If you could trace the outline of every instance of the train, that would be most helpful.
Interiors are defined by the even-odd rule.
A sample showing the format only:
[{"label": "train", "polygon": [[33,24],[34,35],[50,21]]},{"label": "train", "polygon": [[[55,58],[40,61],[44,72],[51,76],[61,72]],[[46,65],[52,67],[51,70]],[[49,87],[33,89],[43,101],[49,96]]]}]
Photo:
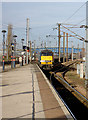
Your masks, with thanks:
[{"label": "train", "polygon": [[40,53],[39,62],[39,66],[44,69],[50,70],[53,66],[54,59],[53,52],[50,50],[42,50]]}]

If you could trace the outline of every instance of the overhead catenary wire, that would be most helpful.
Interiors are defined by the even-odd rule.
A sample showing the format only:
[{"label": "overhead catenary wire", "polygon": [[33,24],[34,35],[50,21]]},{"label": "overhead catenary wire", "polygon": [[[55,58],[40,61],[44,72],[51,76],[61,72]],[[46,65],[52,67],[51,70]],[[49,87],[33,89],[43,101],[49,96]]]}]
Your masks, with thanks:
[{"label": "overhead catenary wire", "polygon": [[75,36],[81,37],[82,39],[84,38],[74,32],[68,28],[62,25],[62,27],[63,27],[72,33],[76,35]]},{"label": "overhead catenary wire", "polygon": [[74,32],[68,28],[62,25],[62,27],[63,27],[72,33],[76,35],[74,37],[82,41],[87,42],[88,42],[87,40]]},{"label": "overhead catenary wire", "polygon": [[79,24],[87,20],[88,20],[88,17],[82,20],[78,23],[76,24]]},{"label": "overhead catenary wire", "polygon": [[78,8],[74,13],[63,22],[64,23],[68,21],[70,19],[82,8],[86,3],[87,2],[83,3],[83,5]]},{"label": "overhead catenary wire", "polygon": [[[82,41],[83,41],[84,38],[82,36],[82,40],[78,37],[69,33],[68,34],[69,36],[67,37],[73,37],[78,39]],[[63,32],[68,33],[66,32],[61,30],[59,31]],[[63,35],[60,36],[63,37]],[[58,37],[57,35],[56,37]],[[76,35],[77,35],[77,34],[76,33]],[[65,35],[65,37],[66,37],[66,36]],[[81,37],[81,36],[80,35],[80,37]],[[85,41],[86,41],[86,40],[85,39]]]}]

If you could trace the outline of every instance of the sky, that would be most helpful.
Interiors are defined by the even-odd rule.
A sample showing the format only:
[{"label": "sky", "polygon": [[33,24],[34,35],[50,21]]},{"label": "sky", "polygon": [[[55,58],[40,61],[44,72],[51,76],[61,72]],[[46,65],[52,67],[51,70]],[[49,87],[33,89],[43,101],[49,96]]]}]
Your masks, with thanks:
[{"label": "sky", "polygon": [[[66,21],[78,8],[84,4],[85,0],[80,0],[84,2],[77,2],[53,2],[53,0],[50,1],[52,2],[24,2],[21,0],[21,2],[13,2],[5,2],[5,0],[3,0],[2,5],[0,5],[2,8],[2,12],[1,10],[2,16],[2,29],[6,29],[7,31],[8,24],[12,24],[13,26],[13,33],[17,35],[17,42],[19,43],[18,46],[21,46],[21,39],[24,38],[26,44],[26,19],[29,18],[30,22],[30,26],[29,40],[33,41],[36,40],[36,46],[40,46],[42,42],[42,41],[46,41],[48,46],[57,46],[57,37],[55,37],[46,38],[46,35],[55,35],[57,36],[57,30],[54,30],[53,32],[52,28],[56,28],[57,27],[57,23],[64,23],[64,22],[72,24],[76,24],[80,23],[80,21],[84,20],[86,16],[86,12],[85,5],[71,18],[67,21]],[[77,47],[78,43],[82,46],[82,42],[79,42],[78,40],[71,38],[69,38],[69,46],[71,46],[71,42],[73,39],[74,46]],[[83,35],[81,36],[85,36],[85,30],[74,29],[77,33]],[[85,24],[85,21],[84,21],[80,24]],[[2,34],[1,36],[0,34],[0,42],[2,38],[1,39]],[[6,0],[9,1],[11,0]],[[67,32],[66,29],[65,31]],[[62,46],[62,43],[61,44]]]},{"label": "sky", "polygon": [[86,2],[88,0],[0,0],[3,2]]}]

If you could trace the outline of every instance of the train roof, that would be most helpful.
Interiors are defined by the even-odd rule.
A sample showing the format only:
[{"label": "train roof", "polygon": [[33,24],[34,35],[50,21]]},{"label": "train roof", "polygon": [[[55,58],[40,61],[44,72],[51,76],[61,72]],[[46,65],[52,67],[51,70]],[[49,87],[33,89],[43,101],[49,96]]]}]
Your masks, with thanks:
[{"label": "train roof", "polygon": [[48,53],[46,52],[54,53],[50,50],[42,50],[41,53]]}]

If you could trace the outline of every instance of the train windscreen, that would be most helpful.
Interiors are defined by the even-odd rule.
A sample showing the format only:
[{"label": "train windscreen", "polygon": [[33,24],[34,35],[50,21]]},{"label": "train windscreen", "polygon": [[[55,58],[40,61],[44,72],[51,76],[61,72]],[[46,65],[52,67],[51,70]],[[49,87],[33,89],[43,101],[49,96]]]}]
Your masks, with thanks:
[{"label": "train windscreen", "polygon": [[52,56],[52,53],[50,52],[46,52],[48,53],[41,53],[41,56]]}]

